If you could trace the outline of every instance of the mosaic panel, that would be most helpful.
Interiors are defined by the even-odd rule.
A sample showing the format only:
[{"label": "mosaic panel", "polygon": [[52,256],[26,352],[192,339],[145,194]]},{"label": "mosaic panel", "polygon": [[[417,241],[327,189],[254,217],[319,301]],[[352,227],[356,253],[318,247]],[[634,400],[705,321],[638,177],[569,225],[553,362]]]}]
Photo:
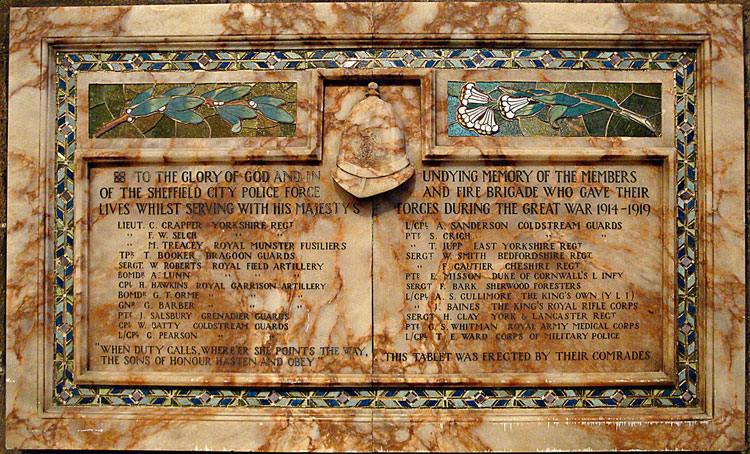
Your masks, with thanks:
[{"label": "mosaic panel", "polygon": [[[695,55],[690,52],[469,49],[378,49],[354,51],[306,50],[290,51],[63,53],[57,55],[57,87],[55,261],[54,317],[55,328],[53,376],[55,405],[86,406],[275,407],[471,408],[537,408],[680,407],[697,405],[698,349],[695,326],[697,309],[696,240],[697,199],[695,97]],[[520,69],[526,68],[636,70],[670,70],[674,73],[677,204],[677,341],[678,385],[665,387],[622,387],[553,389],[517,388],[489,389],[388,389],[366,388],[326,390],[306,389],[302,390],[242,388],[133,388],[77,385],[73,372],[73,207],[74,156],[76,149],[76,78],[81,71],[226,71],[254,69],[277,70],[310,68],[439,68],[462,69],[485,68]]]},{"label": "mosaic panel", "polygon": [[657,137],[661,135],[661,86],[657,83],[613,83],[571,82],[563,83],[541,82],[464,82],[448,81],[448,136],[455,137],[484,135],[503,136],[621,137]]},{"label": "mosaic panel", "polygon": [[283,137],[295,136],[297,83],[249,83],[245,84],[92,84],[89,88],[89,135],[93,138],[203,138],[243,136],[248,137],[264,136]]}]

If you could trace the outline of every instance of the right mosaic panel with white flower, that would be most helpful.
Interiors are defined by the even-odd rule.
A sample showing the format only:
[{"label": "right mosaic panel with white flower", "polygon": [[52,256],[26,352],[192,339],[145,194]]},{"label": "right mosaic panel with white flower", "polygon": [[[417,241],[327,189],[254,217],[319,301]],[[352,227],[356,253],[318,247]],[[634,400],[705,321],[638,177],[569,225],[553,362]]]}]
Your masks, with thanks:
[{"label": "right mosaic panel with white flower", "polygon": [[661,83],[574,82],[486,81],[448,81],[448,137],[493,136],[550,136],[573,137],[661,137]]}]

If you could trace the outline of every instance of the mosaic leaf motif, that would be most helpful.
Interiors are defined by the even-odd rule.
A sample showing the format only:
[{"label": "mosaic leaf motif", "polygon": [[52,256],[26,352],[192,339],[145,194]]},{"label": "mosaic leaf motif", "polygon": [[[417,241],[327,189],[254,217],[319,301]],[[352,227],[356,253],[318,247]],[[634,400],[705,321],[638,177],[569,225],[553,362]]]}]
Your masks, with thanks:
[{"label": "mosaic leaf motif", "polygon": [[575,137],[657,137],[661,135],[661,85],[657,83],[560,83],[538,82],[463,82],[449,81],[448,86],[448,115],[451,122],[448,127],[448,136],[455,137],[487,135],[496,136],[552,136]]},{"label": "mosaic leaf motif", "polygon": [[[695,53],[676,50],[662,51],[634,51],[507,49],[387,49],[352,51],[299,50],[280,52],[254,51],[63,53],[57,55],[57,92],[55,246],[53,401],[55,405],[71,407],[90,406],[135,406],[188,407],[376,408],[383,409],[436,408],[467,409],[614,408],[698,407],[699,353],[697,334],[700,282],[697,278],[697,244],[698,182],[697,177],[696,72]],[[301,70],[313,68],[380,68],[385,67],[468,69],[569,69],[631,71],[672,71],[675,91],[675,116],[677,235],[677,299],[676,303],[678,372],[676,385],[660,387],[648,386],[572,388],[525,387],[469,389],[460,387],[426,389],[363,387],[344,389],[299,389],[176,387],[162,386],[138,387],[89,386],[77,383],[74,372],[73,206],[77,108],[76,104],[77,76],[82,71],[124,72],[131,71],[172,71]],[[594,93],[590,83],[580,90]],[[611,90],[620,84],[607,84]],[[615,99],[620,97],[605,93]]]},{"label": "mosaic leaf motif", "polygon": [[295,135],[296,121],[296,83],[250,83],[246,84],[195,84],[186,85],[164,84],[149,85],[137,84],[92,84],[89,88],[89,134],[91,138],[190,138],[249,137],[267,136],[276,137],[289,137]]}]

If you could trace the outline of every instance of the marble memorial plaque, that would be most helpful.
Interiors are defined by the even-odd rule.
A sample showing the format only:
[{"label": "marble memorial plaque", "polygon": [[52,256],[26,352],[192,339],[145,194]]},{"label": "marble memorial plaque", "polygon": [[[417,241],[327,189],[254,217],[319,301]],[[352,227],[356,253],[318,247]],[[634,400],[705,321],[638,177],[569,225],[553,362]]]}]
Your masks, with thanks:
[{"label": "marble memorial plaque", "polygon": [[82,381],[130,384],[143,383],[291,383],[367,381],[371,360],[371,307],[360,302],[370,298],[370,248],[357,239],[372,228],[358,201],[340,201],[329,178],[323,179],[315,167],[266,168],[261,166],[131,165],[86,165],[81,162],[78,166],[89,173],[81,181],[88,180],[90,199],[80,201],[83,211],[79,232],[80,298],[78,321],[79,376]]},{"label": "marble memorial plaque", "polygon": [[[659,163],[589,165],[446,166],[421,168],[408,195],[381,201],[375,208],[375,283],[376,376],[402,375],[414,381],[472,384],[528,383],[603,384],[622,382],[674,382],[672,296],[662,289],[673,277],[669,264],[672,233],[665,219],[672,219],[663,193],[665,172]],[[632,241],[648,231],[661,245]],[[392,290],[395,282],[402,291],[397,301]],[[398,268],[385,265],[399,259]]]},{"label": "marble memorial plaque", "polygon": [[743,107],[741,9],[738,5],[377,3],[191,5],[13,9],[11,16],[9,94],[8,335],[7,444],[10,448],[221,450],[483,451],[490,450],[738,450],[744,443]]}]

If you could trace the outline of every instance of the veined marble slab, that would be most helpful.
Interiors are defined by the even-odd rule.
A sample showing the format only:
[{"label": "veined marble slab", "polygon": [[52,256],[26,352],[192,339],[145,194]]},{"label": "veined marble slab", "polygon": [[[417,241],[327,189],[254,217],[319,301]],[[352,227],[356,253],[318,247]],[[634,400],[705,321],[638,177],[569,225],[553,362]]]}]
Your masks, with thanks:
[{"label": "veined marble slab", "polygon": [[[744,445],[744,351],[743,96],[741,12],[740,5],[451,3],[373,3],[116,6],[91,8],[13,8],[10,32],[6,433],[8,448],[53,448],[413,451],[556,450],[740,450]],[[375,80],[403,130],[406,155],[417,172],[396,189],[369,199],[355,199],[330,179],[349,114]],[[570,298],[556,291],[552,308],[541,298],[557,280],[582,284]],[[502,283],[536,285],[538,292],[510,288],[493,307],[489,294]],[[509,243],[560,254],[526,260]],[[296,84],[296,94],[269,89],[254,92],[255,83]],[[221,257],[231,243],[254,254],[252,260]],[[498,227],[439,230],[441,223]],[[622,86],[659,102],[628,99]],[[469,178],[464,182],[440,178],[442,171]],[[565,327],[564,316],[592,326]],[[474,82],[476,98],[465,95]]]}]

